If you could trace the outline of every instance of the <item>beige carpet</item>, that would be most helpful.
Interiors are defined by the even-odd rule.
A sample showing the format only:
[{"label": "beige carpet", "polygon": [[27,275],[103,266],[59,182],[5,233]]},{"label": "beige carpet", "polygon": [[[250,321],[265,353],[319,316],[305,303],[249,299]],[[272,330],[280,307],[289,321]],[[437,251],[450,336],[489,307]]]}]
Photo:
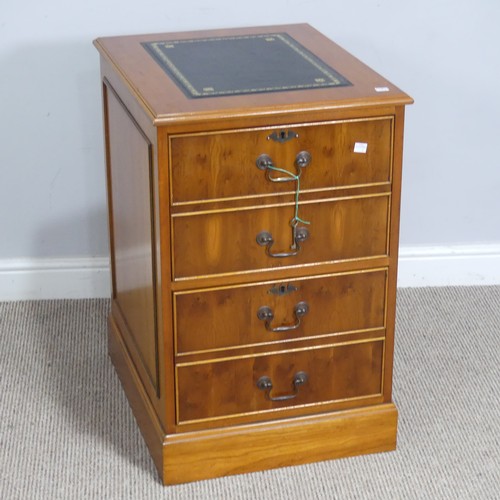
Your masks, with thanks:
[{"label": "beige carpet", "polygon": [[500,287],[460,287],[452,288],[402,289],[399,293],[394,398],[400,412],[399,442],[396,452],[326,462],[164,488],[160,483],[106,352],[106,318],[109,302],[105,300],[79,300],[0,303],[0,499],[171,499],[480,499],[500,499]]}]

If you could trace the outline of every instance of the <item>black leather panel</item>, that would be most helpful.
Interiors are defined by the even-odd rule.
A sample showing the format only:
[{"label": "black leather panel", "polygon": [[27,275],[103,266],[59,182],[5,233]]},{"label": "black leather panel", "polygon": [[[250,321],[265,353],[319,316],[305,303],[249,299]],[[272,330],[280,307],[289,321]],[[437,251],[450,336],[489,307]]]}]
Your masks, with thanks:
[{"label": "black leather panel", "polygon": [[165,71],[189,97],[195,98],[308,89],[351,85],[351,83],[285,33],[240,36],[152,42],[142,44],[145,48]]}]

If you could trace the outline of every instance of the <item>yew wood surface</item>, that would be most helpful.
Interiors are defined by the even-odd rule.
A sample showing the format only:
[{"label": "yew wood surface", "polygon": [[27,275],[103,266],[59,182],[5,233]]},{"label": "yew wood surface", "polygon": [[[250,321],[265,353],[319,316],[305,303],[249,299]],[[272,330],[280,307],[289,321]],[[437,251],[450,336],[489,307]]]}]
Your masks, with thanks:
[{"label": "yew wood surface", "polygon": [[[112,64],[156,124],[215,119],[223,117],[270,115],[275,113],[343,107],[377,106],[412,103],[412,99],[391,83],[307,24],[286,25],[175,33],[165,33],[98,38],[94,43],[104,59]],[[270,33],[285,32],[349,80],[353,86],[307,90],[191,99],[173,82],[140,44],[144,42],[223,36]],[[379,92],[375,88],[387,88],[387,91]]]},{"label": "yew wood surface", "polygon": [[[110,318],[110,353],[142,431],[165,485],[250,471],[395,448],[397,413],[391,402],[404,111],[411,98],[306,24],[160,35],[102,38],[97,40],[104,86],[104,107],[114,302]],[[350,87],[189,100],[139,44],[145,41],[274,32],[284,30],[355,84]],[[311,221],[310,236],[297,257],[273,259],[254,241],[259,230],[271,231],[275,240],[273,251],[288,251],[291,241],[290,219],[294,211],[294,183],[271,184],[255,166],[255,157],[267,152],[279,166],[291,168],[297,151],[311,149],[313,160],[303,172],[299,216]],[[308,294],[311,308],[296,333],[278,334],[281,340],[266,342],[267,332],[255,313],[271,284],[300,283]],[[273,395],[290,394],[293,374],[302,369],[310,376],[293,401],[272,403],[255,387],[259,376],[268,374],[274,383]],[[272,298],[276,325],[294,322],[292,296]],[[297,143],[271,144],[266,133],[300,127]],[[367,154],[353,154],[353,142],[367,142]],[[231,315],[231,303],[239,312]],[[389,90],[377,93],[379,85]],[[251,324],[245,335],[244,323]]]},{"label": "yew wood surface", "polygon": [[[385,327],[386,269],[367,272],[269,282],[259,285],[202,290],[175,294],[175,306],[177,353],[186,353],[204,350],[219,350],[230,347],[239,347],[263,343],[287,346],[287,341],[316,336],[326,336],[341,332]],[[257,311],[263,306],[271,307],[275,318],[270,323],[271,328],[296,326],[298,319],[294,311],[295,306],[304,301],[309,307],[308,313],[302,317],[298,328],[282,332],[271,332],[266,329],[265,322],[257,317]],[[282,295],[276,295],[276,291],[291,287],[297,289]],[[269,347],[275,349],[275,345]]]},{"label": "yew wood surface", "polygon": [[[382,389],[383,340],[299,350],[282,353],[189,364],[179,364],[177,368],[177,380],[178,388],[177,397],[179,422],[266,411],[308,404],[363,397],[380,394]],[[261,376],[269,376],[273,382],[272,397],[293,394],[293,378],[297,372],[306,372],[309,380],[300,387],[295,398],[289,400],[274,402],[267,399],[264,391],[258,389],[256,383]],[[353,407],[363,402],[354,401]],[[322,411],[315,407],[312,411]]]},{"label": "yew wood surface", "polygon": [[397,410],[393,404],[382,404],[361,408],[282,420],[274,420],[259,424],[250,424],[203,430],[192,432],[166,433],[156,413],[122,338],[121,333],[111,316],[109,334],[109,352],[138,424],[163,483],[169,485],[242,473],[355,455],[393,450],[396,446]]},{"label": "yew wood surface", "polygon": [[283,205],[254,209],[178,216],[173,218],[173,270],[175,278],[181,278],[275,268],[334,261],[387,255],[387,237],[389,218],[389,195],[384,195],[300,204],[299,214],[302,219],[309,221],[311,225],[299,224],[309,230],[309,238],[301,244],[301,250],[297,256],[278,258],[267,256],[265,247],[258,245],[255,237],[262,231],[269,231],[275,242],[270,250],[274,252],[288,252],[292,243],[292,232],[289,222],[294,216],[295,209],[293,205]]},{"label": "yew wood surface", "polygon": [[389,266],[387,304],[387,338],[385,356],[385,370],[384,397],[386,401],[390,401],[392,397],[392,378],[393,372],[396,314],[397,275],[398,269],[400,207],[401,201],[402,179],[403,143],[404,120],[405,108],[400,105],[395,112],[394,145],[395,145],[393,154],[394,170],[392,185],[391,212],[389,248]]},{"label": "yew wood surface", "polygon": [[363,454],[394,450],[396,446],[397,410],[393,404],[384,404],[355,410],[331,413],[310,417],[269,422],[264,425],[252,425],[167,437],[163,453],[164,459],[162,477],[165,484],[175,484],[267,469]]},{"label": "yew wood surface", "polygon": [[[277,129],[267,129],[221,133],[178,136],[171,137],[171,178],[173,203],[277,193],[296,190],[296,180],[289,176],[290,181],[277,183],[266,179],[266,173],[256,167],[257,157],[263,153],[271,157],[274,166],[288,171],[297,176],[300,171],[300,191],[390,182],[392,122],[391,118],[375,120],[364,120],[303,126],[293,124]],[[282,131],[298,133],[298,137],[281,144],[268,138],[273,132],[278,133]],[[307,151],[313,158],[307,167],[296,169],[297,154]],[[367,145],[366,153],[354,153],[355,143],[363,143]],[[286,174],[271,171],[271,177],[287,178]]]},{"label": "yew wood surface", "polygon": [[139,428],[148,448],[154,463],[162,478],[164,461],[163,452],[163,443],[166,429],[161,422],[161,418],[158,414],[156,398],[151,396],[148,392],[144,381],[131,356],[130,349],[126,346],[123,334],[123,329],[116,323],[114,315],[110,315],[108,323],[108,352],[128,400]]},{"label": "yew wood surface", "polygon": [[107,133],[109,140],[109,150],[108,154],[110,193],[113,229],[112,234],[113,262],[114,306],[119,308],[121,317],[125,323],[128,342],[134,344],[130,348],[139,354],[136,362],[142,364],[148,375],[148,382],[156,389],[159,382],[157,361],[158,351],[153,256],[153,209],[151,195],[152,169],[152,157],[151,144],[113,91],[109,89],[106,93],[107,117]]}]

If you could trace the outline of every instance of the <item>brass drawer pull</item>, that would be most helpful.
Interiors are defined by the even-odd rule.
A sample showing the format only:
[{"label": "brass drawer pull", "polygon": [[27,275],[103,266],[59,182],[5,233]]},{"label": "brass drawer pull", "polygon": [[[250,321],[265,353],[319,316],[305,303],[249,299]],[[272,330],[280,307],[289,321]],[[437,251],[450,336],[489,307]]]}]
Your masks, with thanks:
[{"label": "brass drawer pull", "polygon": [[291,252],[280,252],[274,253],[270,250],[274,243],[274,240],[270,232],[263,231],[258,234],[256,238],[257,243],[261,246],[265,246],[267,255],[274,258],[281,258],[294,256],[298,255],[301,249],[300,243],[308,239],[309,235],[307,228],[294,226],[292,228],[292,236],[293,242],[291,246],[290,245]]},{"label": "brass drawer pull", "polygon": [[283,325],[275,327],[271,327],[271,323],[274,318],[274,314],[271,308],[267,306],[263,306],[258,309],[257,314],[258,319],[265,322],[265,327],[268,331],[275,332],[284,332],[288,331],[295,330],[300,326],[301,322],[301,318],[306,315],[309,311],[309,307],[307,303],[302,301],[295,305],[294,309],[294,313],[296,318],[295,324],[291,325]]},{"label": "brass drawer pull", "polygon": [[[266,170],[266,179],[272,182],[278,183],[281,182],[296,181],[295,175],[284,171],[287,175],[287,177],[272,177],[270,173],[272,170],[276,169],[270,156],[266,154],[261,154],[256,161],[256,165],[259,170]],[[283,171],[280,168],[279,171]]]},{"label": "brass drawer pull", "polygon": [[312,158],[311,154],[307,151],[302,151],[297,154],[295,161],[296,166],[300,168],[304,168],[308,166],[311,162]]},{"label": "brass drawer pull", "polygon": [[256,384],[258,389],[264,391],[267,399],[271,401],[285,401],[293,399],[298,395],[299,387],[305,384],[308,380],[308,376],[306,372],[297,372],[294,377],[292,384],[293,388],[293,393],[285,395],[279,396],[274,397],[270,394],[273,387],[273,384],[271,380],[268,376],[263,376],[259,378]]},{"label": "brass drawer pull", "polygon": [[[310,164],[312,157],[310,153],[306,151],[302,151],[297,154],[295,161],[295,166],[297,171],[296,175],[289,171],[275,166],[271,157],[266,154],[261,154],[256,161],[256,165],[258,169],[266,171],[266,179],[272,182],[279,183],[281,182],[296,181],[301,173],[300,169],[306,167]],[[271,174],[272,170],[286,174],[286,177],[272,177]]]}]

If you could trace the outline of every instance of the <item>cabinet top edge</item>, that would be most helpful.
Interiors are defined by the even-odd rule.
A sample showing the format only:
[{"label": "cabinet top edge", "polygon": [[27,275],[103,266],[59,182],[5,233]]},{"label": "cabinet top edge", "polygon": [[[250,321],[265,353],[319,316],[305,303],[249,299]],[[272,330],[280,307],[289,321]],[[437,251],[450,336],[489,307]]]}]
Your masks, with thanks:
[{"label": "cabinet top edge", "polygon": [[[152,118],[155,125],[217,119],[250,117],[260,115],[290,114],[309,111],[406,105],[414,103],[412,98],[352,55],[307,24],[293,24],[272,26],[202,31],[119,36],[98,38],[93,41],[103,60],[107,61],[112,69],[126,85],[134,97]],[[309,55],[345,79],[346,85],[302,89],[297,88],[273,91],[193,98],[146,49],[144,44],[159,41],[166,43],[173,41],[182,43],[208,39],[224,39],[230,37],[257,37],[278,32],[291,39],[306,54],[305,59],[309,59]]]}]

